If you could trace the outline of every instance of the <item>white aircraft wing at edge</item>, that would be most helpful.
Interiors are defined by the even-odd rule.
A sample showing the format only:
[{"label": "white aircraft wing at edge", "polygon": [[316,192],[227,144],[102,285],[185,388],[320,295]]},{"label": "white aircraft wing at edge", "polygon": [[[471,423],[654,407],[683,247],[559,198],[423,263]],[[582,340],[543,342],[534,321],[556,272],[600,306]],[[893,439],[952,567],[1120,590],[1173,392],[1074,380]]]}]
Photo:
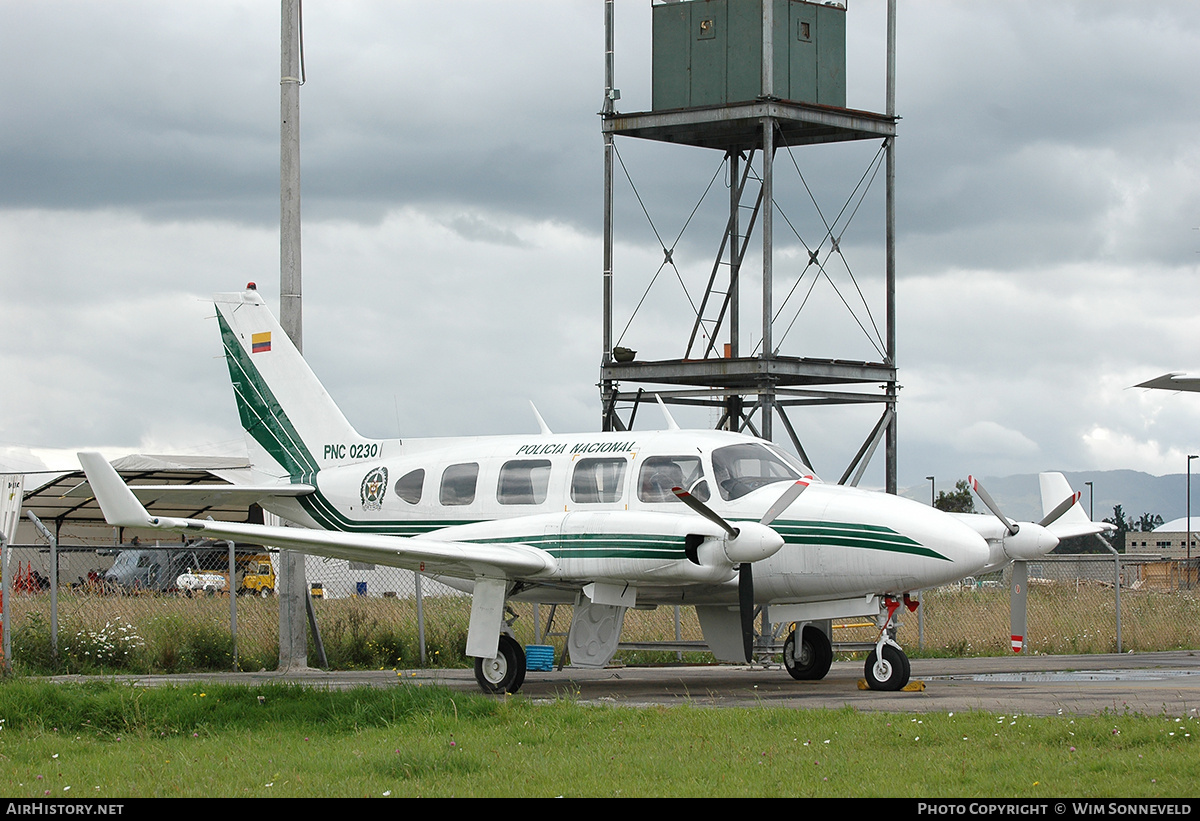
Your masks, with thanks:
[{"label": "white aircraft wing at edge", "polygon": [[550,576],[556,568],[556,560],[546,551],[527,545],[509,543],[499,546],[441,541],[430,538],[332,532],[298,527],[281,527],[205,520],[156,517],[149,514],[112,466],[99,453],[86,452],[77,454],[109,524],[124,527],[146,527],[182,532],[203,533],[206,538],[226,539],[300,551],[312,554],[382,564],[465,579]]}]

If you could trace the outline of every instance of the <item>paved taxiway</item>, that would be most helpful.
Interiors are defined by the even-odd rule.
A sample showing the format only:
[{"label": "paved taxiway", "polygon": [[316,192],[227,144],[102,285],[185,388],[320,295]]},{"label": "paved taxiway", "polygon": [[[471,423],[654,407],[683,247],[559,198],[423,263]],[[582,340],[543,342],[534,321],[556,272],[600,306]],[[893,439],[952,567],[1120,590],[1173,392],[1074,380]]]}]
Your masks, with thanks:
[{"label": "paved taxiway", "polygon": [[[827,678],[816,682],[795,682],[780,668],[732,666],[626,667],[597,670],[569,669],[529,673],[518,697],[540,700],[566,699],[589,704],[635,706],[688,704],[707,707],[754,706],[834,709],[848,706],[861,711],[920,712],[981,710],[990,712],[1032,715],[1121,713],[1130,712],[1148,715],[1197,716],[1200,709],[1200,650],[1156,653],[1071,656],[1014,656],[998,658],[912,659],[912,680],[924,683],[922,691],[884,693],[858,689],[863,672],[863,662],[835,662]],[[459,690],[479,692],[471,670],[423,670],[326,672],[314,670],[288,674],[275,672],[103,677],[142,686],[165,684],[191,685],[212,682],[255,684],[284,681],[318,687],[391,686],[398,684],[436,684]],[[83,677],[63,676],[56,681],[79,680]]]}]

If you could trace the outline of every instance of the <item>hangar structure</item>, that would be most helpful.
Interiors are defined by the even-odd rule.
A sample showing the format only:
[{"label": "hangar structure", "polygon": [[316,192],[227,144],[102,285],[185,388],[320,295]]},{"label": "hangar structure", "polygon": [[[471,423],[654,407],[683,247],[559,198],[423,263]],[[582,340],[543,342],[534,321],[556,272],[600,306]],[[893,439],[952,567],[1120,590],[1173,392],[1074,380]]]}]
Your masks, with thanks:
[{"label": "hangar structure", "polygon": [[[631,425],[640,402],[655,394],[665,403],[710,408],[719,418],[715,427],[754,433],[773,440],[777,418],[799,455],[812,465],[788,411],[797,408],[836,405],[881,406],[880,415],[840,477],[842,483],[857,484],[879,444],[884,443],[886,491],[897,493],[896,443],[895,178],[895,0],[887,3],[886,112],[876,113],[846,107],[846,7],[840,3],[816,3],[803,0],[689,0],[652,4],[652,108],[637,112],[618,112],[619,91],[614,84],[614,0],[605,0],[605,94],[601,119],[604,148],[603,347],[600,382],[604,430],[621,430]],[[614,186],[618,167],[629,178],[618,147],[626,139],[705,149],[724,156],[729,202],[724,230],[709,239],[716,250],[706,285],[690,306],[691,331],[672,358],[639,359],[616,326],[614,285],[631,281],[630,272],[615,270]],[[862,180],[836,217],[823,213],[809,240],[796,233],[808,257],[782,273],[776,265],[776,230],[796,230],[780,203],[783,179],[777,160],[800,168],[794,157],[809,146],[878,140],[880,149],[863,179],[884,177],[884,284],[882,321],[877,321],[856,280],[840,287],[861,297],[842,300],[878,354],[870,358],[820,358],[783,350],[790,323],[782,310],[792,294],[777,302],[774,288],[781,277],[821,279],[838,289],[830,270],[844,261],[839,243],[848,218],[862,203]],[[756,230],[761,244],[761,273],[744,266]],[[762,306],[751,309],[740,300],[751,284],[759,287]],[[658,272],[675,267],[674,246],[667,240]],[[756,316],[758,328],[742,329],[742,314]]]}]

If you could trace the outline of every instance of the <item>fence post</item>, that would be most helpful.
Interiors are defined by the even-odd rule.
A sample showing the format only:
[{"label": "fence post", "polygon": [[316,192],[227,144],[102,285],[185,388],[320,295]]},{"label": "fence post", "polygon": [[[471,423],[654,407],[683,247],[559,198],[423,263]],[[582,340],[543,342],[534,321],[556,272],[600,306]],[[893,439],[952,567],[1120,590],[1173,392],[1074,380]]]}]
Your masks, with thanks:
[{"label": "fence post", "polygon": [[421,580],[421,573],[414,571],[415,595],[416,599],[419,648],[420,661],[423,666],[426,662],[426,642],[423,609],[423,600]]},{"label": "fence post", "polygon": [[[924,649],[924,620],[923,616],[925,610],[924,606],[919,606],[917,610],[918,624],[918,649]],[[923,605],[925,601],[925,591],[918,591],[920,604]]]},{"label": "fence post", "polygon": [[8,611],[5,605],[10,602],[9,589],[8,558],[8,544],[6,535],[0,530],[0,653],[2,657],[0,664],[5,675],[11,674],[11,640],[9,626]]},{"label": "fence post", "polygon": [[26,510],[26,516],[36,528],[50,544],[50,572],[51,594],[51,654],[54,659],[58,659],[58,615],[57,586],[58,568],[57,539],[31,510]]},{"label": "fence post", "polygon": [[1121,555],[1108,540],[1096,533],[1096,538],[1107,548],[1114,558],[1115,576],[1114,581],[1116,616],[1116,649],[1118,653],[1123,652],[1120,595],[1121,582],[1120,575],[1120,561]]},{"label": "fence post", "polygon": [[1115,569],[1114,587],[1115,591],[1116,621],[1116,631],[1117,653],[1123,652],[1122,637],[1121,587],[1121,555],[1113,549]]},{"label": "fence post", "polygon": [[233,541],[227,541],[228,553],[228,578],[227,587],[230,603],[230,622],[232,645],[232,667],[234,671],[239,669],[238,645],[237,636],[237,621],[236,600],[237,594],[235,544]]}]

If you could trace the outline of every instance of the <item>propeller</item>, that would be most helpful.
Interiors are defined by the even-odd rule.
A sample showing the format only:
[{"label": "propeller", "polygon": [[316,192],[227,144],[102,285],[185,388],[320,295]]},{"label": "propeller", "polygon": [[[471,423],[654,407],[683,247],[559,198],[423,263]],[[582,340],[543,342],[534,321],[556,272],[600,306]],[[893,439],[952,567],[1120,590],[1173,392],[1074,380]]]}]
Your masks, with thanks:
[{"label": "propeller", "polygon": [[1058,538],[1045,529],[1065,514],[1081,498],[1081,493],[1073,493],[1061,502],[1037,523],[1028,523],[1023,533],[1019,524],[1009,519],[1002,513],[997,504],[978,481],[969,475],[968,481],[977,495],[1006,528],[1009,537],[1004,540],[1004,552],[1013,559],[1013,564],[1010,588],[1010,610],[1012,651],[1018,653],[1023,650],[1027,623],[1028,559],[1047,553],[1057,545]]},{"label": "propeller", "polygon": [[972,488],[988,508],[1006,527],[1010,535],[1016,535],[1020,529],[1018,524],[1008,519],[1000,510],[998,506],[992,498],[983,487],[973,476],[969,476],[968,481]]},{"label": "propeller", "polygon": [[738,560],[738,602],[745,659],[747,663],[752,662],[754,635],[754,597],[752,561],[772,555],[784,541],[769,526],[809,485],[811,478],[806,477],[796,481],[770,506],[758,523],[776,537],[770,541],[772,548],[763,543],[763,533],[756,534],[756,544],[744,547],[737,543],[743,532],[755,528],[737,528],[688,491],[678,487],[672,489],[673,493],[691,509],[723,529],[729,536],[726,546],[726,555],[732,560]]},{"label": "propeller", "polygon": [[1062,516],[1076,504],[1082,496],[1082,492],[1075,492],[1057,505],[1050,513],[1046,514],[1038,524],[1043,527],[1048,527]]}]

